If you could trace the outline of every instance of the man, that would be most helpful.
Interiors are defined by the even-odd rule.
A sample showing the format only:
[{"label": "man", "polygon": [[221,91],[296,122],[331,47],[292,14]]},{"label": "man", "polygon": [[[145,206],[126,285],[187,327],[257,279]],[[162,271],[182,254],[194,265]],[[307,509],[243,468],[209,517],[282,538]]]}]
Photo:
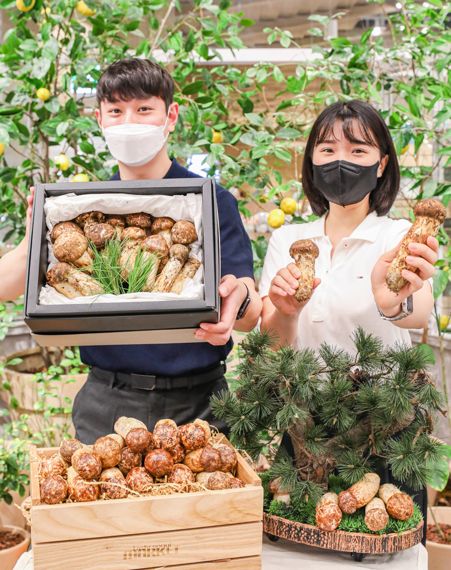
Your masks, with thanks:
[{"label": "man", "polygon": [[[216,186],[220,228],[222,277],[219,289],[221,300],[221,321],[215,324],[203,323],[192,335],[203,343],[187,344],[103,346],[81,347],[81,359],[92,368],[87,381],[74,400],[73,419],[78,438],[85,443],[91,444],[96,438],[112,431],[115,419],[123,415],[141,419],[151,429],[159,418],[173,418],[179,425],[199,417],[215,424],[209,405],[210,396],[227,387],[224,362],[232,347],[231,330],[250,331],[256,324],[261,311],[261,300],[255,289],[251,245],[240,218],[235,198],[222,187]],[[167,141],[169,133],[174,131],[178,116],[178,104],[173,101],[174,83],[168,72],[158,65],[146,59],[125,59],[111,64],[103,73],[98,84],[96,118],[111,152],[118,161],[119,173],[112,180],[164,179],[197,177],[168,156]],[[17,248],[0,260],[0,299],[13,299],[23,293],[28,233]],[[31,216],[32,194],[29,199],[28,224]]]}]

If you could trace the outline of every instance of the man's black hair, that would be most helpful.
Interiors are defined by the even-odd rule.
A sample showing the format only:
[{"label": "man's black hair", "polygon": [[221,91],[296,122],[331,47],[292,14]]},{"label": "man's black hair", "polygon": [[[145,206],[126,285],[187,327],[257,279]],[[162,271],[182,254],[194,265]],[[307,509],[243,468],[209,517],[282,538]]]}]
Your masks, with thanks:
[{"label": "man's black hair", "polygon": [[[302,179],[303,189],[315,214],[323,216],[329,209],[329,202],[314,185],[313,181],[312,158],[314,148],[319,144],[330,139],[334,139],[334,127],[337,122],[341,122],[344,136],[349,142],[357,144],[364,143],[378,148],[382,157],[388,154],[388,161],[383,173],[378,180],[376,188],[370,193],[370,211],[376,211],[379,216],[387,214],[395,200],[399,190],[400,182],[400,174],[398,161],[395,148],[389,131],[384,121],[374,107],[363,101],[354,100],[346,102],[337,102],[324,109],[314,123],[306,144],[302,172]],[[356,133],[356,123],[359,127],[359,134]]]},{"label": "man's black hair", "polygon": [[167,111],[173,101],[174,89],[174,81],[169,73],[159,65],[147,59],[131,58],[117,61],[109,65],[103,72],[99,80],[96,91],[96,95],[98,106],[103,101],[114,103],[120,100],[128,101],[135,98],[144,99],[155,96],[164,100]]}]

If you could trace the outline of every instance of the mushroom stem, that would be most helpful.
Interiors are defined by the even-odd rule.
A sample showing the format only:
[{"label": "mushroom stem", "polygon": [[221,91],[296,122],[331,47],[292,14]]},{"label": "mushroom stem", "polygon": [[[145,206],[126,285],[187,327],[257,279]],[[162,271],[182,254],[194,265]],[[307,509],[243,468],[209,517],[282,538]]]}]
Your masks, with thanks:
[{"label": "mushroom stem", "polygon": [[172,285],[171,292],[179,294],[182,292],[185,283],[187,279],[192,279],[195,275],[201,263],[198,259],[194,257],[190,257],[185,264]]},{"label": "mushroom stem", "polygon": [[170,250],[170,258],[157,279],[153,291],[156,292],[170,292],[173,284],[188,257],[189,250],[186,246],[179,244],[174,244]]}]

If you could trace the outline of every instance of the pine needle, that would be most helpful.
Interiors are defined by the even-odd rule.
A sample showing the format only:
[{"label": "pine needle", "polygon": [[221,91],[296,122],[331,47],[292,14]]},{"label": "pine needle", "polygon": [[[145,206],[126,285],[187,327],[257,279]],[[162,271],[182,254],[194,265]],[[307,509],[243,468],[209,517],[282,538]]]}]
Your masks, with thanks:
[{"label": "pine needle", "polygon": [[91,241],[90,248],[93,254],[93,265],[92,276],[100,283],[107,294],[119,295],[125,292],[122,281],[121,276],[120,258],[121,252],[121,242],[118,238],[108,241],[103,250],[99,251]]},{"label": "pine needle", "polygon": [[149,275],[153,269],[157,260],[157,255],[146,253],[140,247],[137,252],[133,266],[128,276],[128,284],[127,293],[142,292],[146,284]]}]

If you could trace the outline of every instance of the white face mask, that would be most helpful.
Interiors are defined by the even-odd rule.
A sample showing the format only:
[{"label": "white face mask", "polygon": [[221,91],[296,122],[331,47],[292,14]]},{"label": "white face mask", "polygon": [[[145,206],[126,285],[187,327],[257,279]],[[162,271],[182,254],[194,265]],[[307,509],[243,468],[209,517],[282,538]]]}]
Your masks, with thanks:
[{"label": "white face mask", "polygon": [[123,163],[129,166],[140,166],[145,164],[154,158],[163,147],[168,136],[164,133],[168,119],[167,116],[164,125],[159,126],[155,125],[134,123],[126,123],[110,126],[102,129],[103,134],[109,149],[114,158]]}]

